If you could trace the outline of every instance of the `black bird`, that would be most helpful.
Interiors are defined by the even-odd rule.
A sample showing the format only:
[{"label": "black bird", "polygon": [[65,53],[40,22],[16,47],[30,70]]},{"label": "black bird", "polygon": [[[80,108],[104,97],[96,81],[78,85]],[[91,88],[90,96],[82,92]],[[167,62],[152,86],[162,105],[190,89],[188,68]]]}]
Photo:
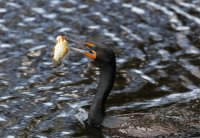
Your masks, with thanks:
[{"label": "black bird", "polygon": [[[115,81],[116,75],[116,65],[115,52],[109,47],[104,46],[100,45],[96,46],[96,44],[89,42],[83,44],[85,45],[88,49],[89,47],[89,51],[82,50],[75,48],[71,48],[71,50],[77,51],[94,60],[96,66],[100,68],[100,78],[96,94],[93,101],[89,111],[88,118],[86,122],[88,125],[93,126],[99,126],[101,123],[105,115],[105,104],[106,100],[112,89]],[[72,41],[79,44],[81,44],[71,39],[67,41]]]},{"label": "black bird", "polygon": [[101,124],[102,121],[105,115],[105,104],[106,100],[112,89],[115,81],[116,73],[116,62],[115,55],[114,51],[110,48],[105,46],[99,46],[101,45],[96,46],[95,44],[91,43],[85,43],[84,45],[88,47],[88,48],[92,51],[83,53],[94,60],[97,67],[98,66],[100,69],[100,78],[98,86],[97,91],[92,104],[90,108],[88,117],[87,122],[88,123],[92,125],[96,125]]},{"label": "black bird", "polygon": [[[100,78],[96,94],[93,101],[89,111],[88,118],[85,122],[91,127],[95,127],[102,126],[105,128],[109,129],[109,133],[111,133],[110,129],[114,129],[114,134],[116,130],[120,133],[125,134],[129,136],[140,137],[151,137],[163,135],[161,136],[167,136],[178,131],[175,125],[169,118],[165,118],[164,114],[148,113],[139,113],[131,114],[127,116],[123,116],[105,117],[105,103],[113,87],[115,81],[116,75],[116,63],[115,52],[111,48],[107,46],[97,45],[90,42],[82,44],[90,49],[89,51],[83,50],[76,48],[70,47],[70,49],[79,52],[92,59],[95,63],[100,69]],[[68,40],[75,43],[81,45],[83,45],[74,40],[65,38]]]}]

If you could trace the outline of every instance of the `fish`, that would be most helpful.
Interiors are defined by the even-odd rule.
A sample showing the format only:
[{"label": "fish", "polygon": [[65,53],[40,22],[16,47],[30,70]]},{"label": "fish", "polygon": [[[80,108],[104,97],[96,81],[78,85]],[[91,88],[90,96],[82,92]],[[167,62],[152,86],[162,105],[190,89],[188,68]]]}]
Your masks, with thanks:
[{"label": "fish", "polygon": [[56,41],[57,41],[55,46],[54,47],[52,51],[53,59],[53,64],[57,66],[61,65],[63,62],[63,61],[68,54],[69,54],[69,49],[70,51],[69,46],[69,44],[67,40],[64,36],[60,35],[58,37],[57,35]]}]

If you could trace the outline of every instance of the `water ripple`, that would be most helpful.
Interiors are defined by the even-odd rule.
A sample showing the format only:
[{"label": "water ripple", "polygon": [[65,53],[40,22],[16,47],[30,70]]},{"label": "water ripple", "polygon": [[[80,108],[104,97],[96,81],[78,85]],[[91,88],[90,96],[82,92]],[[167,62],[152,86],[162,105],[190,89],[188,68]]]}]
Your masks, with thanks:
[{"label": "water ripple", "polygon": [[[20,137],[24,135],[31,137],[87,137],[86,132],[77,126],[73,126],[72,121],[77,120],[81,126],[84,126],[83,120],[87,118],[87,113],[92,102],[98,83],[99,69],[90,63],[89,59],[72,51],[62,66],[56,68],[52,66],[51,55],[51,50],[55,44],[57,35],[62,34],[72,36],[77,40],[81,42],[91,40],[113,48],[116,54],[117,62],[117,73],[115,85],[106,103],[107,115],[122,116],[133,114],[136,112],[152,112],[153,109],[159,115],[166,111],[165,107],[180,111],[179,102],[184,113],[190,113],[190,117],[199,120],[195,115],[199,113],[199,89],[200,71],[199,66],[200,54],[199,39],[200,9],[198,0],[178,0],[174,1],[170,0],[161,1],[151,0],[129,1],[131,0],[118,0],[104,1],[100,0],[86,1],[80,0],[76,1],[72,0],[64,1],[60,0],[44,1],[17,0],[15,1],[0,1],[0,32],[1,36],[0,41],[0,110],[1,111],[0,118],[0,137]],[[181,117],[172,112],[170,119],[174,121],[174,118]],[[177,135],[191,137],[180,131]],[[194,134],[194,129],[184,129]],[[108,136],[113,137],[109,130]],[[79,47],[75,44],[70,46]],[[182,125],[185,126],[184,119]]]}]

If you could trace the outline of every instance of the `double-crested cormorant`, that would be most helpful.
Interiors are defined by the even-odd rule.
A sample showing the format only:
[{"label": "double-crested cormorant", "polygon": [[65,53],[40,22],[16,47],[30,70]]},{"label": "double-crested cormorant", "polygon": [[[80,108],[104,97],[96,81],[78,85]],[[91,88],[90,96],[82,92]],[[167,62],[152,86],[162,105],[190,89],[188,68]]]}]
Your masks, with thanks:
[{"label": "double-crested cormorant", "polygon": [[[97,45],[93,43],[88,42],[83,44],[85,45],[88,49],[89,47],[89,51],[82,50],[74,48],[70,48],[83,54],[93,60],[94,60],[96,66],[100,68],[100,78],[96,94],[95,95],[94,99],[90,108],[87,121],[86,120],[87,125],[94,126],[99,126],[101,123],[105,115],[105,104],[106,100],[112,89],[115,81],[116,73],[116,65],[115,52],[109,47],[104,46],[100,45],[97,46]],[[76,41],[70,40],[74,42]]]},{"label": "double-crested cormorant", "polygon": [[[105,117],[105,103],[113,87],[115,81],[116,73],[116,63],[115,54],[113,50],[109,47],[98,45],[88,42],[83,44],[85,46],[90,49],[88,51],[76,48],[70,47],[70,49],[79,52],[92,59],[95,63],[100,69],[100,78],[96,94],[93,101],[89,111],[88,118],[85,122],[87,126],[88,125],[95,128],[99,126],[103,126],[105,128],[109,129],[110,134],[114,128],[114,132],[122,133],[129,136],[140,137],[144,137],[165,136],[169,136],[170,134],[178,132],[182,126],[179,120],[175,120],[171,121],[171,119],[162,114],[152,113],[139,113],[131,114],[127,116],[123,116]],[[71,39],[66,38],[66,40],[79,44],[81,44]]]},{"label": "double-crested cormorant", "polygon": [[[97,91],[92,104],[90,108],[87,121],[86,120],[87,125],[92,126],[98,126],[102,121],[105,115],[105,103],[107,99],[107,98],[111,91],[115,81],[116,71],[116,65],[115,54],[113,50],[111,48],[107,47],[94,44],[94,43],[87,42],[83,44],[80,45],[83,45],[90,49],[88,51],[76,48],[70,47],[70,49],[78,52],[83,54],[88,57],[91,58],[100,69],[100,78],[98,86]],[[68,52],[68,41],[75,42],[73,43],[79,44],[80,44],[80,43],[74,40],[67,38],[63,36],[58,36],[57,39],[57,43],[54,48],[53,51],[53,61],[57,64],[61,64],[61,63],[65,56]]]},{"label": "double-crested cormorant", "polygon": [[115,54],[113,50],[109,47],[101,46],[100,45],[96,46],[95,44],[91,43],[85,43],[84,45],[88,47],[91,51],[89,52],[84,53],[86,56],[94,60],[96,65],[100,68],[100,78],[96,94],[95,95],[94,99],[90,108],[88,117],[87,122],[88,123],[91,125],[97,125],[101,123],[105,115],[105,104],[106,100],[112,89],[115,81],[116,73],[116,63]]}]

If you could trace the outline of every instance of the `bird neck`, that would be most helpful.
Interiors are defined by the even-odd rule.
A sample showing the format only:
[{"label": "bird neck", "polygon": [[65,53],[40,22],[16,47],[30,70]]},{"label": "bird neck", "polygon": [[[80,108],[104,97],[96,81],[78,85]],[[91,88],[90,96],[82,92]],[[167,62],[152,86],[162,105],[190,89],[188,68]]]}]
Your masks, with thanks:
[{"label": "bird neck", "polygon": [[107,64],[109,65],[100,67],[100,78],[98,86],[97,91],[92,104],[90,108],[88,119],[87,121],[91,124],[98,125],[102,122],[103,118],[105,115],[105,103],[107,99],[107,98],[111,91],[115,81],[116,73],[116,64],[115,59],[112,64]]}]

